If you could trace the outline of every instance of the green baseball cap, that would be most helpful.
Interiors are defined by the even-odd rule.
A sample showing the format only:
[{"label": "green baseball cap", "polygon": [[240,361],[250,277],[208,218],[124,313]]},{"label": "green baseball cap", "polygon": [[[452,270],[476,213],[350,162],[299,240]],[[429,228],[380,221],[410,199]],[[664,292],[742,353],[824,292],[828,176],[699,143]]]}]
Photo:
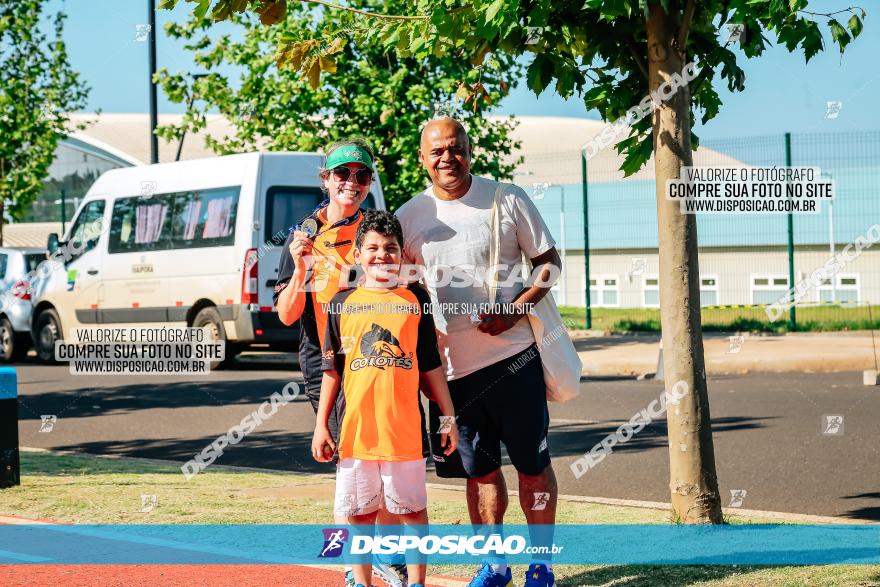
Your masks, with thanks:
[{"label": "green baseball cap", "polygon": [[330,170],[348,163],[360,163],[372,171],[375,171],[372,159],[368,151],[360,146],[354,145],[344,145],[333,150],[327,158],[325,168]]}]

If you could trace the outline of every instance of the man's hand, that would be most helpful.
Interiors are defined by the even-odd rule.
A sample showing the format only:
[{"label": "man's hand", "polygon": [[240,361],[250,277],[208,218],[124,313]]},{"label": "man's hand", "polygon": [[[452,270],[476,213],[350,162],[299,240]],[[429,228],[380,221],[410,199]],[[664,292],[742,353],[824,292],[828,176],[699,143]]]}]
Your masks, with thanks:
[{"label": "man's hand", "polygon": [[289,246],[289,252],[296,268],[300,270],[305,270],[311,267],[313,260],[312,254],[313,240],[305,233],[301,231],[294,231],[294,237]]},{"label": "man's hand", "polygon": [[510,329],[528,312],[522,304],[512,304],[516,307],[511,311],[506,311],[486,313],[479,314],[480,322],[477,327],[480,331],[491,335],[496,336]]},{"label": "man's hand", "polygon": [[441,416],[440,419],[441,422],[439,430],[440,436],[440,443],[441,447],[445,447],[444,454],[448,456],[456,450],[459,440],[459,433],[454,416]]},{"label": "man's hand", "polygon": [[316,427],[313,437],[311,446],[313,458],[319,462],[327,462],[331,461],[336,448],[335,442],[333,440],[327,425]]}]

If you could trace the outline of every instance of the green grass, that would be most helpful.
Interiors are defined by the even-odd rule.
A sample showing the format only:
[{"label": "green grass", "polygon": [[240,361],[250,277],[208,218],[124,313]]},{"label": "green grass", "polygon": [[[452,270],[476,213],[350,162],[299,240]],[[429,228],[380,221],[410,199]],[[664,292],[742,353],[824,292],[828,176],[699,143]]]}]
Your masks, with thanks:
[{"label": "green grass", "polygon": [[[331,476],[250,472],[212,467],[187,482],[177,466],[89,456],[26,452],[22,454],[22,485],[0,491],[0,514],[75,523],[119,523],[140,524],[163,523],[238,523],[243,524],[328,523],[331,518],[331,501],[326,488],[332,484]],[[880,586],[880,566],[851,565],[794,567],[714,566],[558,565],[555,569],[559,587],[591,586],[620,587],[690,586],[747,587],[770,585],[775,587],[802,586]],[[560,504],[558,519],[559,523],[670,523],[669,513],[659,510],[567,502]],[[433,523],[467,523],[468,518],[462,492],[445,492],[443,499],[432,498],[429,511]],[[428,574],[466,578],[473,574],[474,566],[452,565],[431,565]],[[141,494],[156,494],[158,503],[153,512],[141,513]],[[508,523],[525,523],[513,497],[507,518]],[[729,516],[729,523],[762,523],[766,520]],[[514,584],[522,584],[525,566],[514,565]]]},{"label": "green grass", "polygon": [[[819,332],[880,329],[880,306],[803,305],[796,308],[798,332]],[[783,333],[789,331],[787,311],[780,319],[771,323],[762,307],[724,308],[703,308],[701,316],[704,331],[725,331]],[[660,332],[660,310],[655,308],[592,308],[592,328],[609,332]],[[585,310],[581,307],[560,306],[560,311],[568,329],[585,329]]]}]

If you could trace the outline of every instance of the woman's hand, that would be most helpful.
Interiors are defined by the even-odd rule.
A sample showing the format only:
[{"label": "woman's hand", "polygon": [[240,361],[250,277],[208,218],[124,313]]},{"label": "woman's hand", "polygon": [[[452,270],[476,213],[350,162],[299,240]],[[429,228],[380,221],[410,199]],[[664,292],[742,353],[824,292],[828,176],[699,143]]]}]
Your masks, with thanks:
[{"label": "woman's hand", "polygon": [[294,263],[295,268],[299,270],[310,269],[313,259],[312,255],[313,241],[305,232],[299,231],[294,231],[294,237],[289,246],[289,252]]}]

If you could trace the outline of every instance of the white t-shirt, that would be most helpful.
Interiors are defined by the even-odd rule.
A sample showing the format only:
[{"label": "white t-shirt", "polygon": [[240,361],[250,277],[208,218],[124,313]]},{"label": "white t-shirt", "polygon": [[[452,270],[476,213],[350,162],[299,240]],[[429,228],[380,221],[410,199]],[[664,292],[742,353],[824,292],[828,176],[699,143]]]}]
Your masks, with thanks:
[{"label": "white t-shirt", "polygon": [[[404,262],[425,265],[425,282],[435,309],[434,318],[442,360],[449,379],[460,378],[520,352],[535,342],[528,320],[524,317],[510,329],[495,337],[479,331],[468,309],[489,303],[489,291],[485,284],[488,269],[491,232],[491,211],[498,182],[472,175],[472,184],[467,193],[459,199],[448,201],[437,199],[431,186],[407,202],[396,213],[401,223],[404,237]],[[510,302],[523,288],[521,273],[521,256],[524,251],[526,259],[532,259],[555,247],[555,242],[534,204],[522,189],[512,184],[504,184],[502,192],[499,287],[497,303]],[[473,284],[461,288],[462,281]]]}]

